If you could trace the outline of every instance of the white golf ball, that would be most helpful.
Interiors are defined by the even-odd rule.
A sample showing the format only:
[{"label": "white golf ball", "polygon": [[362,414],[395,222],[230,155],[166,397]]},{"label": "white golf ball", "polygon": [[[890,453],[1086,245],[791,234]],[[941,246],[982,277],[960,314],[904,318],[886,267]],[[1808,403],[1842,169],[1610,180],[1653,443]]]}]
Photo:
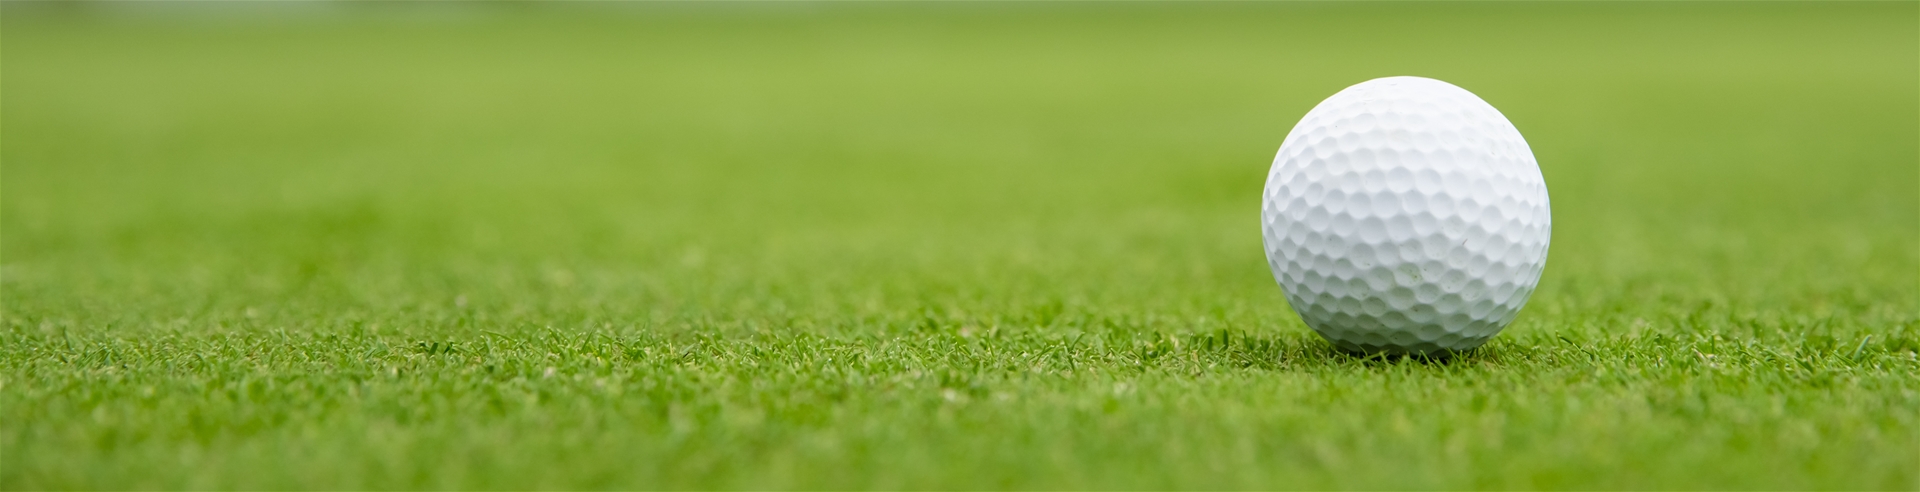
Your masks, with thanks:
[{"label": "white golf ball", "polygon": [[1389,77],[1367,81],[1342,90],[1314,107],[1286,136],[1273,163],[1263,194],[1262,231],[1268,264],[1291,306],[1311,328],[1342,349],[1366,353],[1440,354],[1479,347],[1510,323],[1535,289],[1547,257],[1551,224],[1548,195],[1540,169],[1527,143],[1504,115],[1475,95],[1449,83],[1421,77]]}]

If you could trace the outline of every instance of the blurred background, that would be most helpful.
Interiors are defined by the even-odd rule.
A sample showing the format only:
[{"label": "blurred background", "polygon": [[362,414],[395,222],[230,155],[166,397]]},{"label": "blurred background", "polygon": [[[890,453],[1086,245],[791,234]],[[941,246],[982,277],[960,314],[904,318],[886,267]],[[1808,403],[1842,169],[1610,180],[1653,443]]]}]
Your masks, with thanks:
[{"label": "blurred background", "polygon": [[[1913,353],[1920,246],[1920,34],[1913,2],[1099,3],[770,3],[6,2],[0,9],[0,283],[15,378],[48,377],[111,394],[98,374],[67,374],[39,354],[72,350],[74,339],[110,346],[235,342],[230,362],[289,346],[314,356],[273,371],[388,370],[369,345],[479,339],[481,331],[519,340],[583,333],[641,337],[847,337],[1006,330],[1063,339],[1085,331],[1104,343],[1230,329],[1292,347],[1320,346],[1287,308],[1261,257],[1257,207],[1271,157],[1293,124],[1321,99],[1362,80],[1403,74],[1438,78],[1471,90],[1507,115],[1532,145],[1551,191],[1555,234],[1540,291],[1495,349],[1527,354],[1544,344],[1659,335]],[[374,426],[405,438],[316,445],[416,410],[211,406],[190,392],[128,409],[157,421],[85,421],[96,402],[133,402],[141,385],[198,371],[158,368],[102,399],[7,382],[14,404],[6,442],[14,486],[87,483],[85,476],[151,477],[156,485],[249,484],[586,486],[627,469],[603,457],[655,456],[660,465],[637,483],[747,487],[948,484],[1272,486],[1271,476],[1223,473],[1168,442],[1205,448],[1281,417],[1256,412],[1172,414],[1024,420],[983,412],[974,423],[916,435],[919,412],[888,413],[884,394],[827,417],[745,402],[798,435],[860,445],[785,454],[795,463],[881,464],[898,475],[755,475],[711,457],[749,449],[718,437],[705,453],[659,447],[622,421],[667,425],[665,402],[617,396],[506,424],[451,404],[416,411],[507,433],[488,442],[459,431]],[[1633,430],[1548,426],[1548,442],[1518,437],[1467,446],[1516,474],[1468,481],[1361,482],[1383,487],[1608,483],[1634,488],[1633,476],[1752,480],[1789,463],[1826,462],[1831,476],[1897,475],[1899,453],[1840,454],[1815,441],[1676,441],[1676,428],[1738,436],[1740,424],[1680,420]],[[1440,438],[1394,442],[1357,421],[1282,428],[1331,449],[1372,449],[1447,470]],[[368,449],[456,449],[501,459],[459,470],[363,456]],[[196,483],[154,463],[195,437],[218,462]],[[198,419],[207,414],[259,426],[228,441],[155,431]],[[1645,457],[1640,476],[1571,465],[1581,453]],[[1033,429],[1038,452],[1013,452],[978,429]],[[1145,393],[1232,403],[1237,394],[1170,383]],[[675,405],[743,397],[696,378]],[[782,443],[784,434],[716,424],[706,430]],[[1329,465],[1304,486],[1333,486],[1358,465]],[[814,426],[841,418],[876,423],[867,434]],[[356,482],[354,477],[407,477],[412,469],[446,481]],[[526,422],[598,421],[612,432]],[[599,421],[595,409],[664,415]],[[552,374],[540,351],[515,364]],[[1542,423],[1578,412],[1548,401]],[[304,399],[264,388],[257,401]]]},{"label": "blurred background", "polygon": [[[1659,283],[1767,290],[1767,282],[1734,282],[1803,268],[1856,275],[1910,275],[1911,269],[1861,269],[1878,256],[1911,265],[1915,218],[1915,69],[1911,7],[1894,4],[1103,4],[581,3],[541,4],[9,2],[6,6],[4,244],[10,274],[75,276],[74,268],[168,272],[162,265],[238,275],[282,272],[317,285],[374,272],[533,268],[496,274],[541,276],[583,265],[639,271],[706,269],[685,281],[824,287],[899,282],[913,292],[982,275],[1089,275],[1122,284],[1140,271],[1267,290],[1253,212],[1272,153],[1295,120],[1320,99],[1356,82],[1387,75],[1431,76],[1469,88],[1505,112],[1531,141],[1552,190],[1556,227],[1548,290],[1602,275],[1629,279],[1677,269]],[[351,285],[368,303],[410,294]],[[119,279],[176,289],[188,278]],[[1045,290],[1079,290],[1079,282],[1038,281]]]}]

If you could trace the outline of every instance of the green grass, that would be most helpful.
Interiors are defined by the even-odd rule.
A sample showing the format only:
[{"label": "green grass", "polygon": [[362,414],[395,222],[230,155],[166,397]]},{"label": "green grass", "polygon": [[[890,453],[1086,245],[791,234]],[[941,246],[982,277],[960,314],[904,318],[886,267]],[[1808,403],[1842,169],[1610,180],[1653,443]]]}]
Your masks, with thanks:
[{"label": "green grass", "polygon": [[[0,489],[725,488],[1621,488],[1913,489],[1920,486],[1920,9],[1914,3],[1092,4],[366,5],[66,6],[7,3],[0,91]],[[1505,112],[1531,141],[1550,187],[1556,229],[1542,284],[1515,324],[1485,347],[1445,363],[1340,355],[1300,323],[1265,270],[1257,227],[1258,194],[1273,151],[1294,122],[1319,100],[1359,80],[1402,73],[1440,78],[1473,90]]]}]

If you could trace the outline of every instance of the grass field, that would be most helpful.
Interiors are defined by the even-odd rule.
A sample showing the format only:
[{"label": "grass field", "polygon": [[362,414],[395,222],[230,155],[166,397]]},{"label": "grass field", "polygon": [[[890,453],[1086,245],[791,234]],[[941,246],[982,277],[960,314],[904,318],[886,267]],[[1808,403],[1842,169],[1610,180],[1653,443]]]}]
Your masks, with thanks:
[{"label": "grass field", "polygon": [[[6,5],[0,25],[0,489],[803,488],[1920,488],[1920,6],[1913,3],[1084,4],[366,5]],[[1350,84],[1387,75],[1426,75],[1468,87],[1505,112],[1530,140],[1551,189],[1555,236],[1542,284],[1515,324],[1485,347],[1449,361],[1364,359],[1337,353],[1291,313],[1263,262],[1258,229],[1259,193],[1275,147],[1312,104]]]}]

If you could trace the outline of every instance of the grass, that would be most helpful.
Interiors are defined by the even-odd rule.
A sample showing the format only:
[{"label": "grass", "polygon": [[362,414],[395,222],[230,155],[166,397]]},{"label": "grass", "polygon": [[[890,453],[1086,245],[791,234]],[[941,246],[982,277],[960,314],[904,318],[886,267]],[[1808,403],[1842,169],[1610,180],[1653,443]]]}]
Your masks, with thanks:
[{"label": "grass", "polygon": [[[5,5],[0,34],[0,489],[781,488],[1626,488],[1913,489],[1920,477],[1920,25],[1914,3],[1089,4],[367,5]],[[1299,115],[1346,84],[1400,73],[1439,77],[1475,91],[1504,111],[1529,138],[1550,186],[1556,230],[1543,282],[1515,324],[1485,347],[1447,362],[1340,355],[1298,321],[1263,266],[1255,210],[1270,155]]]}]

